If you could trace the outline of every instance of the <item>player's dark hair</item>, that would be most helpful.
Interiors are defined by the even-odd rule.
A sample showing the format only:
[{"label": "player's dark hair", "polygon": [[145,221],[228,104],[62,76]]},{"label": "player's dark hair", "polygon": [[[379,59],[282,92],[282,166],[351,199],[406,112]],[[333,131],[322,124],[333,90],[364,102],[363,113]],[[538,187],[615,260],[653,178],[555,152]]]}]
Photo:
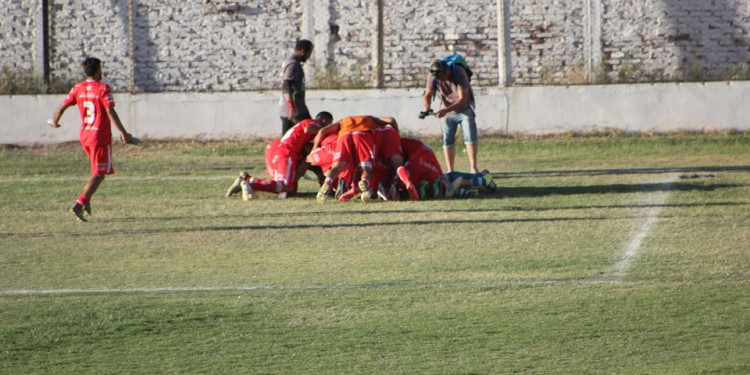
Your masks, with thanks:
[{"label": "player's dark hair", "polygon": [[88,77],[93,77],[101,68],[101,61],[97,58],[91,57],[87,57],[82,63],[83,68],[85,73]]},{"label": "player's dark hair", "polygon": [[304,40],[298,40],[295,45],[295,51],[298,51],[303,50],[307,52],[311,51],[313,48],[313,44],[311,41],[303,39]]},{"label": "player's dark hair", "polygon": [[333,117],[332,114],[326,111],[321,111],[316,115],[316,119],[325,119],[332,122],[333,121]]}]

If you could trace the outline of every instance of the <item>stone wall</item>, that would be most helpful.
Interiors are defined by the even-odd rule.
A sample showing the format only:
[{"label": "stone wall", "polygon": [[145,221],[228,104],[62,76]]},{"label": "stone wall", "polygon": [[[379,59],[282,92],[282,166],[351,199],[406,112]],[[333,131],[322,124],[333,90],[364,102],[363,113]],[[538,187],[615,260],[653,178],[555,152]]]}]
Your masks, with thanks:
[{"label": "stone wall", "polygon": [[434,59],[456,53],[462,54],[470,65],[474,74],[472,81],[475,86],[493,86],[498,84],[498,53],[496,0],[453,1],[449,7],[445,1],[431,0],[422,1],[417,5],[409,0],[385,0],[384,5],[384,82],[386,87],[420,87],[426,84],[427,69]]},{"label": "stone wall", "polygon": [[41,6],[42,0],[30,0],[21,2],[13,2],[9,4],[3,4],[3,10],[0,14],[0,68],[5,68],[15,70],[21,69],[34,70],[36,65],[42,63],[41,56],[36,56],[35,51],[36,45],[41,38],[40,18],[37,11]]},{"label": "stone wall", "polygon": [[553,84],[568,83],[579,84],[585,81],[585,63],[583,49],[585,41],[583,22],[583,0],[556,1],[540,0],[521,0],[511,2],[510,26],[511,44],[511,61],[512,81],[517,84]]},{"label": "stone wall", "polygon": [[[199,0],[15,0],[4,4],[0,19],[0,66],[12,70],[31,70],[40,75],[45,71],[44,55],[49,55],[48,69],[52,77],[80,79],[79,63],[85,55],[96,55],[105,61],[105,79],[118,91],[153,92],[222,92],[278,89],[280,61],[291,52],[295,40],[305,38],[315,41],[316,51],[306,67],[309,88],[411,88],[424,86],[426,68],[433,59],[455,52],[464,54],[474,72],[474,86],[573,84],[698,80],[750,79],[750,0],[463,0],[454,2],[390,0]],[[49,47],[44,49],[43,5],[47,4]],[[508,66],[509,78],[502,82],[501,65]],[[508,39],[499,40],[498,24]],[[498,6],[504,9],[504,18],[498,21]]]},{"label": "stone wall", "polygon": [[602,14],[603,22],[602,40],[603,50],[603,69],[613,73],[610,77],[627,82],[677,80],[721,80],[734,78],[730,75],[750,63],[750,1],[730,0],[637,0],[628,2],[607,2]]}]

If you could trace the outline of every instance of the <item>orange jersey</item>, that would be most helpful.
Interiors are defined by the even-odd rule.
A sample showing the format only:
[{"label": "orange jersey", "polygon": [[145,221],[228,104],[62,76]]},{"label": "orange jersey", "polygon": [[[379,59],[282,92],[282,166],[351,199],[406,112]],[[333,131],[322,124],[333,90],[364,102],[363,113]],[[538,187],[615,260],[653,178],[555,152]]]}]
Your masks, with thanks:
[{"label": "orange jersey", "polygon": [[380,126],[375,120],[372,116],[353,116],[344,118],[340,121],[340,125],[339,136],[345,133],[363,132],[372,130]]}]

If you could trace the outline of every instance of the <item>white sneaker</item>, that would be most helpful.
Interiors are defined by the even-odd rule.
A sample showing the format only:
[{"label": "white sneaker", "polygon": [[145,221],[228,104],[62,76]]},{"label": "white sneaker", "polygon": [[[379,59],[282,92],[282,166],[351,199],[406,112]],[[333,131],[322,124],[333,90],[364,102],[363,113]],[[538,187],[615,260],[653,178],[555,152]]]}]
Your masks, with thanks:
[{"label": "white sneaker", "polygon": [[381,182],[380,184],[379,182],[378,187],[377,194],[378,198],[384,201],[388,201],[389,200],[385,189]]},{"label": "white sneaker", "polygon": [[247,174],[246,172],[242,172],[238,178],[232,184],[227,191],[226,196],[228,198],[241,191],[241,181],[245,180],[247,178]]},{"label": "white sneaker", "polygon": [[361,192],[361,196],[360,197],[362,201],[362,202],[366,203],[370,201],[372,197],[372,195],[366,182],[362,180],[358,181],[358,186]]},{"label": "white sneaker", "polygon": [[241,185],[242,193],[242,197],[245,202],[254,198],[254,191],[246,180],[242,180],[240,183]]}]

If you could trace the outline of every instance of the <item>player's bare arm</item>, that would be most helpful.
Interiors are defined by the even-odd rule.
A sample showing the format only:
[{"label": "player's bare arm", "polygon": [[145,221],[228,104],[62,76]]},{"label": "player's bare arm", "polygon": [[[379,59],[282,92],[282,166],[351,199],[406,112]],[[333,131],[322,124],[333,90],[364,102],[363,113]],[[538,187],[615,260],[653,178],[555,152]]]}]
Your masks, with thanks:
[{"label": "player's bare arm", "polygon": [[340,122],[336,122],[323,128],[319,130],[315,137],[313,141],[313,150],[317,149],[324,138],[328,135],[332,133],[338,132],[340,129]]},{"label": "player's bare arm", "polygon": [[120,120],[118,115],[114,107],[107,107],[106,110],[112,124],[116,125],[115,126],[121,134],[121,138],[125,143],[130,144],[135,144],[132,135],[126,131]]},{"label": "player's bare arm", "polygon": [[378,117],[374,118],[377,123],[382,126],[390,126],[397,131],[399,130],[398,127],[397,121],[392,117]]},{"label": "player's bare arm", "polygon": [[59,106],[57,108],[54,113],[53,119],[49,125],[54,128],[59,128],[60,126],[59,121],[66,109],[72,105],[67,105],[63,103]]}]

